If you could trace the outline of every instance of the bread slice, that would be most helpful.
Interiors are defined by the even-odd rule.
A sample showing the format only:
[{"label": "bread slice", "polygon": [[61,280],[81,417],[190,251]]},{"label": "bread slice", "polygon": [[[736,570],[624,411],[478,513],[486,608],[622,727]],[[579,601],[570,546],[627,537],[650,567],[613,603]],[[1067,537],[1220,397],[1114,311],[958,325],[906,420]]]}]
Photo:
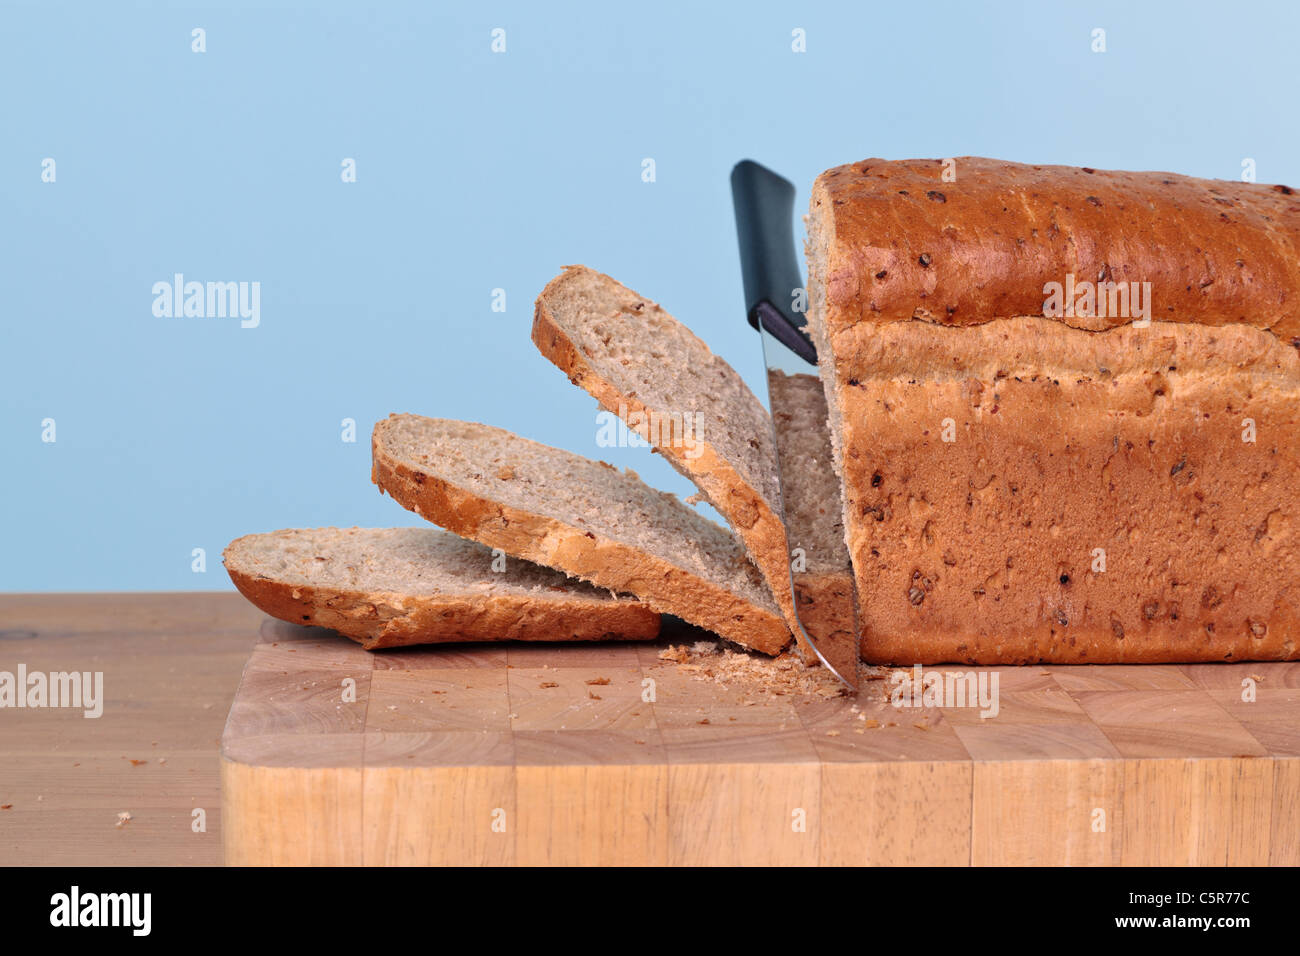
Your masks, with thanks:
[{"label": "bread slice", "polygon": [[540,352],[656,449],[674,468],[697,484],[704,498],[722,515],[763,576],[791,630],[800,633],[792,596],[790,560],[782,514],[780,474],[769,413],[736,371],[684,325],[652,301],[587,266],[569,266],[546,286],[536,302],[532,337]]},{"label": "bread slice", "polygon": [[840,674],[855,674],[859,652],[856,622],[853,574],[844,531],[839,478],[834,469],[824,390],[818,375],[788,374],[773,368],[768,373],[782,483],[782,496],[789,544],[793,550],[792,576],[796,605],[802,625],[823,655]]},{"label": "bread slice", "polygon": [[556,568],[613,591],[633,594],[658,611],[670,613],[744,645],[768,653],[778,653],[789,640],[789,631],[755,568],[727,532],[669,494],[650,489],[634,473],[537,443],[488,425],[395,414],[377,424],[373,436],[373,481],[403,506],[452,531],[515,556]]},{"label": "bread slice", "polygon": [[635,599],[612,595],[547,568],[519,560],[508,560],[503,571],[494,571],[492,550],[434,528],[324,528],[284,530],[238,538],[223,552],[226,569],[239,591],[266,614],[293,623],[333,628],[371,649],[426,643],[469,641],[554,641],[656,638],[659,631],[659,615]]}]

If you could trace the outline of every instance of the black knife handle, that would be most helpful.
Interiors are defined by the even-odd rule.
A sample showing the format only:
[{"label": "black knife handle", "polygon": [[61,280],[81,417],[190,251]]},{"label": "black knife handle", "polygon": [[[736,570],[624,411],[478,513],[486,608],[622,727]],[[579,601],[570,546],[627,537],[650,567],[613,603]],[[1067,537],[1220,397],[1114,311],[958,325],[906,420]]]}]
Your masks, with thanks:
[{"label": "black knife handle", "polygon": [[740,253],[747,319],[755,329],[765,328],[800,357],[811,363],[816,363],[816,349],[804,329],[804,318],[792,310],[796,291],[803,288],[793,229],[795,188],[789,181],[756,162],[744,159],[732,169],[731,182]]}]

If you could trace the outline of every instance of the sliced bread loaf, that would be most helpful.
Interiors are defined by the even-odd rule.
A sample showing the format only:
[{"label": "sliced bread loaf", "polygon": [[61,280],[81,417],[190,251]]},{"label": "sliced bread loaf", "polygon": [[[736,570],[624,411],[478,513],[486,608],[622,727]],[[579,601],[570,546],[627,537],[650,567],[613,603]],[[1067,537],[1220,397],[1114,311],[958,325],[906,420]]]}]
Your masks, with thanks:
[{"label": "sliced bread loaf", "polygon": [[790,638],[787,626],[753,565],[729,534],[673,496],[648,487],[634,473],[538,443],[487,425],[395,414],[377,424],[373,436],[373,481],[403,506],[456,533],[522,558],[552,567],[616,592],[633,594],[658,611],[673,614],[741,644],[770,654],[780,651]]},{"label": "sliced bread loaf", "polygon": [[674,468],[697,484],[704,498],[723,516],[763,576],[789,626],[798,635],[799,628],[792,597],[790,559],[782,518],[781,485],[769,413],[736,371],[687,328],[658,305],[603,274],[584,266],[571,266],[548,284],[536,301],[532,338],[541,352],[572,380],[655,448]]},{"label": "sliced bread loaf", "polygon": [[548,568],[517,559],[507,560],[503,571],[494,571],[492,550],[441,530],[430,528],[325,528],[285,530],[244,536],[232,542],[224,552],[225,567],[239,591],[260,609],[281,620],[333,628],[371,649],[424,643],[468,641],[551,641],[655,638],[659,631],[659,615],[633,598],[614,596]]}]

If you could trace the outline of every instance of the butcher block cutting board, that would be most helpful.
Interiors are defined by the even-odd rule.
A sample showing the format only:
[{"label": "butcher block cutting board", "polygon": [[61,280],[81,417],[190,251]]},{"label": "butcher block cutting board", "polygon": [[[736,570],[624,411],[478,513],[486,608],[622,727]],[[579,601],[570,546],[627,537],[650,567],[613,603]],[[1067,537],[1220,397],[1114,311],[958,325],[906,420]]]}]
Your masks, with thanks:
[{"label": "butcher block cutting board", "polygon": [[667,644],[445,646],[370,653],[332,632],[266,621],[227,720],[222,742],[223,828],[228,864],[796,864],[1033,864],[1244,865],[1300,863],[1300,664],[1001,668],[996,718],[969,707],[898,708],[889,703],[890,679],[867,682],[859,698],[841,696],[829,684],[807,693],[768,693],[715,672],[710,654],[661,659]]}]

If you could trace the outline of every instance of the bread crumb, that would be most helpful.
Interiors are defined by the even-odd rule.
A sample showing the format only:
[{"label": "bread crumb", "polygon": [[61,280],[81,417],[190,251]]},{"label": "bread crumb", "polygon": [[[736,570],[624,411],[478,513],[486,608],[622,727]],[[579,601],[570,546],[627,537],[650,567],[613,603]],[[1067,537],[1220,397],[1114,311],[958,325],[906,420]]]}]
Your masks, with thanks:
[{"label": "bread crumb", "polygon": [[117,821],[114,826],[117,828],[122,828],[133,819],[132,813],[125,811],[117,813]]},{"label": "bread crumb", "polygon": [[826,730],[826,736],[831,737],[836,737],[840,736],[840,731],[836,730]]},{"label": "bread crumb", "polygon": [[555,688],[559,686],[558,682],[547,681],[539,683],[539,688]]},{"label": "bread crumb", "polygon": [[606,677],[597,677],[585,681],[585,684],[600,686],[609,685],[611,682],[610,678]]},{"label": "bread crumb", "polygon": [[679,670],[689,673],[694,680],[712,683],[726,689],[741,691],[744,695],[743,706],[754,706],[772,698],[788,698],[794,703],[808,703],[848,696],[847,689],[825,668],[818,665],[808,666],[793,652],[784,653],[775,658],[753,652],[731,649],[713,641],[700,641],[690,645],[672,645],[660,651],[658,659],[676,664]]},{"label": "bread crumb", "polygon": [[876,729],[882,727],[879,721],[873,718],[869,718],[864,721],[864,729]]}]

